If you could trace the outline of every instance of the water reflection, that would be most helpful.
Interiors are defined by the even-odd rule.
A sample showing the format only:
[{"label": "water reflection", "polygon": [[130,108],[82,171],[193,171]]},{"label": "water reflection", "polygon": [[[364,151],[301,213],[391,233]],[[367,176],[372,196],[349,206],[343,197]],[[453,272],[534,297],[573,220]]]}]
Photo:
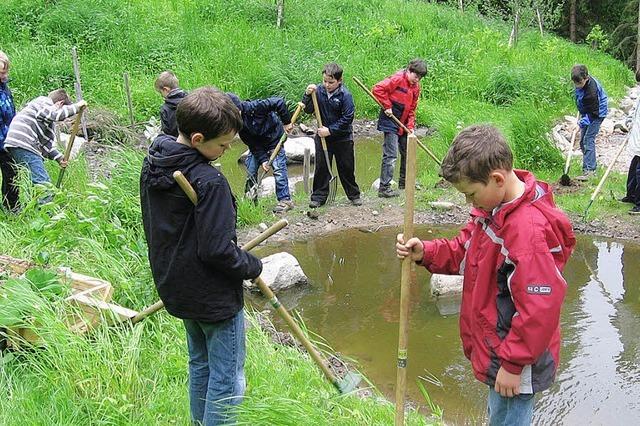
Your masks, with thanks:
[{"label": "water reflection", "polygon": [[[639,424],[640,414],[640,251],[639,245],[579,236],[577,250],[567,265],[565,273],[569,287],[562,315],[563,342],[561,367],[556,384],[537,399],[535,424]],[[335,350],[358,361],[364,372],[389,399],[393,398],[395,385],[399,300],[400,264],[394,254],[393,241],[398,229],[384,229],[374,234],[351,230],[309,241],[290,243],[280,247],[263,249],[261,255],[284,250],[296,256],[305,272],[313,282],[312,288],[304,290],[297,306],[308,327],[323,336]],[[411,290],[411,303],[408,370],[409,398],[426,406],[415,383],[421,376],[432,375],[438,380],[424,383],[433,400],[442,407],[448,424],[481,424],[484,420],[487,388],[474,379],[468,361],[463,357],[458,334],[458,318],[455,300],[437,300],[431,297],[428,289],[429,273],[419,266]],[[454,236],[456,228],[435,229],[419,226],[415,234],[431,238]]]}]

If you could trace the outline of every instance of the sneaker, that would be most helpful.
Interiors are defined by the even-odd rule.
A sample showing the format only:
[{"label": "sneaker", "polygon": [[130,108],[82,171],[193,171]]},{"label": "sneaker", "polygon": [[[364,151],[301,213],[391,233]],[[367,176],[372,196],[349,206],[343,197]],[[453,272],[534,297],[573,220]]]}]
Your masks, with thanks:
[{"label": "sneaker", "polygon": [[618,200],[621,202],[626,203],[635,204],[635,200],[632,198],[628,196],[626,196]]},{"label": "sneaker", "polygon": [[576,177],[575,180],[579,181],[584,182],[588,181],[591,177],[595,176],[595,171],[584,171],[582,175]]},{"label": "sneaker", "polygon": [[389,198],[398,197],[399,195],[399,191],[391,189],[392,188],[388,188],[384,190],[379,190],[378,195],[378,197],[383,198]]},{"label": "sneaker", "polygon": [[628,213],[631,215],[640,215],[640,206],[634,206]]},{"label": "sneaker", "polygon": [[315,200],[311,200],[309,204],[309,207],[312,208],[317,208],[322,206],[323,204],[324,206],[324,202],[322,202]]},{"label": "sneaker", "polygon": [[363,202],[361,198],[359,197],[350,200],[351,204],[355,206],[359,206],[363,205]]},{"label": "sneaker", "polygon": [[274,207],[272,211],[277,214],[284,213],[294,208],[294,203],[290,200],[283,200],[278,202],[278,204]]}]

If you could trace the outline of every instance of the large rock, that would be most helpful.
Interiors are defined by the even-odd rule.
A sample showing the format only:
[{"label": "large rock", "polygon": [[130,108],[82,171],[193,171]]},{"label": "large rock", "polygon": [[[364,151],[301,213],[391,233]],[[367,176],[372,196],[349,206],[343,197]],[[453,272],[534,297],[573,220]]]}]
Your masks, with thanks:
[{"label": "large rock", "polygon": [[[72,149],[70,155],[69,160],[72,160],[76,158],[85,142],[86,142],[84,138],[76,135]],[[70,138],[70,135],[65,133],[60,133],[60,142],[56,141],[57,148],[60,152],[64,154],[68,142]]]},{"label": "large rock", "polygon": [[[284,147],[287,160],[287,164],[299,163],[303,163],[304,159],[304,151],[307,147],[310,151],[310,160],[313,164],[315,157],[315,146],[313,138],[304,136],[302,137],[289,137],[285,142]],[[247,150],[241,154],[238,160],[239,163],[244,163],[246,158],[249,154],[249,150]]]},{"label": "large rock", "polygon": [[614,127],[614,123],[611,119],[607,118],[606,118],[602,121],[601,128],[600,126],[601,131],[607,135],[609,135],[613,133]]},{"label": "large rock", "polygon": [[[262,197],[270,196],[275,194],[275,178],[272,176],[265,176],[261,182],[259,190],[259,196]],[[293,177],[289,176],[288,181],[289,189],[292,196],[295,192],[295,186],[297,182],[301,182],[303,178],[300,176]]]},{"label": "large rock", "polygon": [[[377,191],[379,190],[380,184],[380,178],[378,178],[372,183],[371,188],[372,190]],[[393,179],[390,183],[390,187],[394,189],[397,189],[398,187],[397,181],[396,183]]]},{"label": "large rock", "polygon": [[619,107],[620,105],[620,109],[626,114],[629,114],[631,109],[634,107],[634,101],[630,98],[623,98],[620,102]]},{"label": "large rock", "polygon": [[462,293],[463,285],[463,276],[459,275],[452,275],[432,274],[430,282],[431,292],[433,296],[450,296]]},{"label": "large rock", "polygon": [[[285,252],[281,252],[266,257],[262,259],[263,269],[261,276],[265,283],[276,293],[282,290],[285,290],[298,285],[308,284],[309,280],[304,273],[297,260],[293,255]],[[249,281],[245,281],[245,287],[253,291],[259,291],[256,285]]]}]

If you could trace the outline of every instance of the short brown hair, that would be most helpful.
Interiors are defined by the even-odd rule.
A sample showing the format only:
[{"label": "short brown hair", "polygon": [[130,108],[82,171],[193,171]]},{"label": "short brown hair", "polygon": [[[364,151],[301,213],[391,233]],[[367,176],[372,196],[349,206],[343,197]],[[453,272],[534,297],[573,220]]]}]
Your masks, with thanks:
[{"label": "short brown hair", "polygon": [[488,125],[475,125],[463,129],[454,139],[448,152],[441,165],[440,176],[452,183],[457,183],[465,179],[472,182],[488,183],[490,173],[499,168],[511,172],[513,164],[513,156],[510,148],[504,136],[496,127]]},{"label": "short brown hair", "polygon": [[340,80],[342,79],[343,71],[342,67],[336,63],[332,62],[325,65],[322,72],[324,75],[335,78],[336,80]]},{"label": "short brown hair", "polygon": [[70,105],[72,102],[69,96],[65,90],[66,89],[56,89],[48,94],[48,97],[55,103],[62,101],[64,106],[65,105]]},{"label": "short brown hair", "polygon": [[231,132],[237,132],[241,130],[243,123],[239,110],[225,93],[214,87],[203,87],[195,90],[188,94],[179,104],[176,111],[176,117],[179,133],[186,137],[190,137],[194,133],[202,133],[206,141]]},{"label": "short brown hair", "polygon": [[571,77],[572,81],[576,83],[580,83],[588,77],[588,70],[586,66],[582,64],[577,64],[572,67],[571,73]]},{"label": "short brown hair", "polygon": [[409,62],[407,69],[409,72],[413,72],[419,76],[421,78],[427,75],[428,70],[426,64],[422,59],[416,58]]},{"label": "short brown hair", "polygon": [[157,91],[159,91],[163,88],[166,87],[173,90],[179,87],[179,82],[177,76],[172,72],[167,70],[161,73],[156,80],[154,86]]},{"label": "short brown hair", "polygon": [[0,68],[1,69],[8,69],[10,65],[10,61],[6,53],[2,51],[0,51],[0,65],[2,65]]}]

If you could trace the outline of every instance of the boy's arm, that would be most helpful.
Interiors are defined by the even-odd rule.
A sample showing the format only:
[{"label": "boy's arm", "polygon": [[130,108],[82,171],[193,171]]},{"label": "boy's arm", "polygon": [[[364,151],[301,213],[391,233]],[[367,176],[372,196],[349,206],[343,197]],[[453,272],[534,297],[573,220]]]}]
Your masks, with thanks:
[{"label": "boy's arm", "polygon": [[87,104],[83,101],[69,105],[65,105],[59,108],[56,108],[55,105],[47,106],[41,108],[37,111],[35,116],[36,120],[48,122],[61,121],[78,113],[80,106]]},{"label": "boy's arm", "polygon": [[312,97],[305,92],[301,101],[305,104],[304,111],[306,114],[313,114],[314,112],[314,106],[312,101]]},{"label": "boy's arm", "polygon": [[412,131],[414,130],[415,126],[415,114],[420,94],[420,87],[418,82],[417,84],[416,93],[409,110],[409,113],[407,119],[407,128]]},{"label": "boy's arm", "polygon": [[399,84],[400,79],[394,75],[383,80],[374,85],[372,92],[376,98],[380,101],[383,106],[385,110],[392,108],[392,104],[390,96]]},{"label": "boy's arm", "polygon": [[475,224],[471,219],[467,224],[454,239],[450,240],[446,239],[439,239],[428,241],[423,241],[424,253],[422,263],[430,272],[451,275],[462,274],[461,265],[467,251]]},{"label": "boy's arm", "polygon": [[556,265],[552,253],[547,249],[515,256],[511,261],[513,265],[512,273],[508,278],[512,300],[515,306],[516,313],[511,320],[511,327],[505,338],[498,347],[496,352],[501,361],[501,367],[513,374],[520,374],[524,366],[532,364],[541,356],[548,347],[552,337],[559,325],[561,308],[565,295],[567,285]]},{"label": "boy's arm", "polygon": [[196,186],[198,197],[198,203],[195,209],[195,225],[197,229],[197,249],[198,257],[204,262],[209,264],[222,273],[238,280],[252,279],[260,275],[262,268],[261,260],[236,246],[236,226],[232,195],[228,184],[223,181],[214,181]]},{"label": "boy's arm", "polygon": [[353,121],[355,113],[355,107],[352,96],[350,94],[344,97],[343,102],[341,108],[341,115],[339,119],[335,122],[330,124],[324,124],[329,129],[331,136],[341,135],[345,135],[350,133],[350,126]]}]

